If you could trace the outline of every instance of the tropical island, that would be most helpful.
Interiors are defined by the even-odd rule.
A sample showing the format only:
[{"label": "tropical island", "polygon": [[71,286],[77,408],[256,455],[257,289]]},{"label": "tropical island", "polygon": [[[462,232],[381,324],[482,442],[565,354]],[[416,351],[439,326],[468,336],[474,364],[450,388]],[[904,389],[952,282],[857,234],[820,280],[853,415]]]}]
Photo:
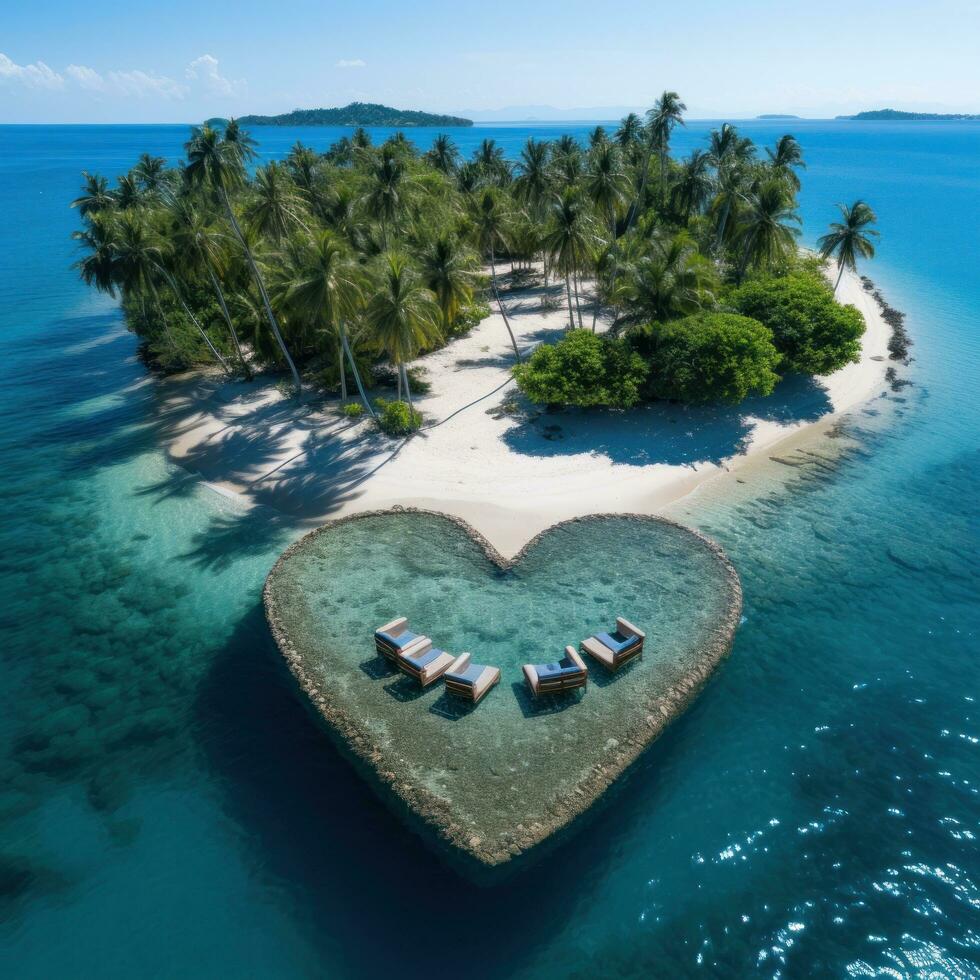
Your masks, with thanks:
[{"label": "tropical island", "polygon": [[[145,153],[112,187],[104,176],[89,173],[75,205],[81,215],[79,274],[93,287],[121,298],[128,326],[140,337],[142,357],[156,371],[179,376],[166,388],[195,419],[172,440],[171,454],[222,488],[315,519],[357,505],[440,504],[486,530],[495,521],[511,552],[524,542],[508,538],[596,508],[595,481],[615,476],[615,508],[645,511],[674,500],[713,475],[744,465],[801,427],[819,424],[870,395],[884,382],[891,332],[877,297],[853,273],[858,259],[874,255],[874,212],[864,201],[841,207],[816,256],[799,250],[797,200],[804,150],[789,133],[762,150],[730,123],[713,130],[707,145],[678,160],[670,152],[671,135],[683,122],[683,102],[668,91],[645,119],[630,113],[613,132],[597,125],[584,146],[568,135],[546,142],[530,138],[514,161],[487,138],[465,160],[447,133],[423,149],[398,132],[377,146],[361,127],[320,153],[298,143],[284,159],[253,166],[254,142],[237,122],[193,130],[180,168]],[[276,409],[281,425],[232,459],[224,421],[227,399],[241,399],[240,426]],[[524,526],[510,521],[510,506],[535,513]],[[312,405],[323,428],[309,424]]]},{"label": "tropical island", "polygon": [[[450,115],[437,114],[416,110],[402,110],[379,104],[354,102],[343,107],[333,108],[299,109],[276,115],[246,115],[238,118],[239,126],[348,126],[409,128],[414,127],[443,127],[448,128],[469,127],[473,125],[472,120]],[[224,120],[212,119],[207,124],[223,123]]]},{"label": "tropical island", "polygon": [[891,109],[884,109],[863,111],[853,115],[841,115],[834,118],[844,120],[871,121],[906,121],[910,120],[931,121],[954,120],[980,120],[980,114],[916,112]]},{"label": "tropical island", "polygon": [[[875,213],[864,200],[840,206],[815,255],[798,246],[803,148],[790,133],[761,149],[729,123],[714,129],[705,146],[677,160],[670,141],[686,110],[677,93],[665,92],[645,118],[630,113],[613,131],[596,125],[583,144],[567,134],[547,142],[529,138],[515,160],[487,138],[466,159],[447,133],[421,148],[399,131],[378,145],[362,126],[320,153],[298,142],[283,159],[255,165],[255,143],[238,121],[193,129],[179,167],[145,153],[116,182],[88,173],[79,197],[78,272],[95,289],[117,296],[146,363],[159,377],[161,429],[171,457],[218,491],[325,528],[288,551],[267,583],[266,610],[284,657],[319,711],[372,774],[454,847],[487,865],[535,846],[586,808],[693,697],[727,651],[740,607],[737,575],[715,545],[642,522],[591,538],[586,514],[643,522],[712,480],[749,481],[764,459],[800,468],[828,463],[793,439],[830,428],[841,413],[887,391],[890,331],[878,295],[856,276],[857,261],[875,255]],[[660,634],[668,628],[635,588],[644,575],[623,557],[637,544],[643,554],[675,547],[674,571],[705,559],[717,574],[716,602],[679,584],[669,595],[686,598],[669,622],[706,615],[695,634],[715,639],[675,647],[674,674],[653,658],[607,689],[597,684],[562,717],[536,729],[564,745],[573,731],[606,730],[606,741],[581,750],[588,772],[565,766],[561,780],[538,782],[531,825],[522,821],[512,778],[495,794],[452,777],[451,746],[464,756],[487,739],[442,740],[443,721],[477,733],[500,711],[512,735],[539,711],[519,681],[521,633],[488,631],[473,611],[520,573],[524,600],[569,613],[535,641],[550,650],[623,615],[645,617]],[[461,721],[437,692],[411,688],[372,657],[371,629],[408,611],[454,650],[493,653],[509,681]],[[609,566],[590,617],[545,574],[530,591],[526,576],[544,542],[556,542],[550,560],[576,569]],[[377,530],[348,547],[357,567],[325,583],[322,547],[366,526]],[[413,510],[457,521],[477,551],[459,568],[464,546]],[[392,751],[388,731],[428,732],[418,749]],[[474,586],[468,598],[445,599],[462,577]],[[628,599],[633,609],[613,609],[613,596]],[[649,595],[670,578],[662,567]],[[328,678],[344,675],[344,695]],[[707,570],[685,580],[708,583]]]}]

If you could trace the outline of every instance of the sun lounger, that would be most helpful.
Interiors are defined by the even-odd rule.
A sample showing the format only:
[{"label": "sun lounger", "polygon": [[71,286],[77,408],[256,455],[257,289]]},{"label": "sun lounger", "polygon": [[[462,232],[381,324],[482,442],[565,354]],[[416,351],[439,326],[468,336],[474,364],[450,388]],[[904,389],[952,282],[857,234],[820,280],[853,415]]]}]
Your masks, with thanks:
[{"label": "sun lounger", "polygon": [[499,681],[501,675],[498,667],[472,664],[470,653],[462,653],[451,665],[444,676],[447,692],[476,703],[480,701]]},{"label": "sun lounger", "polygon": [[431,641],[426,639],[422,645],[413,645],[408,652],[400,654],[397,659],[397,665],[401,671],[414,678],[424,687],[428,686],[444,674],[456,659],[453,655],[432,646]]},{"label": "sun lounger", "polygon": [[583,660],[572,646],[566,646],[565,657],[557,663],[534,665],[524,665],[523,670],[528,685],[535,696],[565,691],[586,686],[588,670]]},{"label": "sun lounger", "polygon": [[581,649],[608,670],[614,672],[641,655],[646,634],[621,617],[616,619],[616,628],[611,632],[600,632],[582,642]]},{"label": "sun lounger", "polygon": [[399,657],[426,643],[430,642],[427,637],[415,633],[408,628],[407,618],[401,617],[386,624],[375,631],[375,643],[378,654],[397,664]]}]

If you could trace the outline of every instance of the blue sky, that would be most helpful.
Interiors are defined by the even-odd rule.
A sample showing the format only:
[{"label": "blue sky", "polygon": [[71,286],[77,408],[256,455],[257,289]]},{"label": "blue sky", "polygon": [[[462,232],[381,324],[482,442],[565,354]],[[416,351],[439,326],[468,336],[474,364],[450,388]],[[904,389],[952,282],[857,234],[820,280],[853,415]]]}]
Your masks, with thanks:
[{"label": "blue sky", "polygon": [[829,1],[819,4],[702,0],[685,4],[646,0],[612,3],[578,0],[509,2],[359,0],[355,3],[170,0],[153,6],[102,0],[59,2],[7,0],[0,23],[0,122],[191,122],[207,117],[367,101],[438,111],[485,110],[527,105],[616,110],[649,105],[665,87],[680,91],[692,117],[750,116],[767,111],[824,117],[876,106],[980,112],[980,2],[941,0],[932,3]]}]

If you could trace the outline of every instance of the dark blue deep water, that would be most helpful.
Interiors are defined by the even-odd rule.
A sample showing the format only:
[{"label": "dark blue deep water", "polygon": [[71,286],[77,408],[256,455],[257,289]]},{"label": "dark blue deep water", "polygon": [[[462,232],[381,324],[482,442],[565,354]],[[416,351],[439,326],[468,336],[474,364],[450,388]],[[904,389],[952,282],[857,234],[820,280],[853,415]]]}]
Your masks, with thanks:
[{"label": "dark blue deep water", "polygon": [[[676,513],[724,543],[744,579],[746,619],[730,659],[691,711],[649,752],[593,820],[550,856],[495,888],[476,888],[436,862],[331,748],[278,660],[260,612],[264,574],[297,529],[269,512],[247,515],[166,462],[157,446],[168,425],[114,304],[87,292],[70,270],[75,215],[67,209],[84,167],[115,176],[144,151],[179,157],[185,127],[0,127],[0,672],[0,975],[12,977],[293,976],[421,976],[454,971],[475,977],[824,976],[976,976],[980,971],[980,674],[978,667],[978,421],[980,417],[980,124],[805,122],[743,124],[748,135],[767,143],[791,125],[808,157],[802,200],[808,242],[823,231],[837,201],[865,196],[880,213],[881,255],[867,270],[907,318],[915,343],[911,386],[853,414],[838,452],[762,487],[738,487],[684,503]],[[491,134],[512,153],[529,133],[548,136],[568,127],[493,126],[457,132],[464,151]],[[282,155],[299,136],[320,149],[341,131],[276,129],[256,132],[264,155]],[[674,139],[681,153],[702,142],[710,124],[692,123]]]}]

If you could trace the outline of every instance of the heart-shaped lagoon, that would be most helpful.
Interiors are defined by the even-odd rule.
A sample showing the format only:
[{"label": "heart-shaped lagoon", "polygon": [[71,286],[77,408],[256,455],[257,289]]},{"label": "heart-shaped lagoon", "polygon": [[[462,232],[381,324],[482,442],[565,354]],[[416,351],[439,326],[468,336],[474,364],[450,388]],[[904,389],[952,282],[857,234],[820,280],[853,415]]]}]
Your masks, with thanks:
[{"label": "heart-shaped lagoon", "polygon": [[[272,631],[295,676],[329,724],[376,776],[446,841],[483,865],[498,865],[538,843],[586,809],[688,703],[729,649],[741,608],[741,591],[735,570],[718,547],[694,531],[657,518],[622,515],[593,516],[556,525],[539,535],[511,562],[503,560],[481,536],[459,520],[428,512],[400,510],[360,515],[326,525],[290,546],[271,571],[265,587],[265,607]],[[501,667],[502,681],[475,708],[448,695],[441,680],[424,690],[376,656],[372,630],[401,615],[439,647],[454,653],[471,651],[474,662]],[[643,657],[613,676],[589,658],[589,686],[584,690],[532,699],[520,665],[559,660],[564,647],[613,626],[620,614],[647,632]]]}]

